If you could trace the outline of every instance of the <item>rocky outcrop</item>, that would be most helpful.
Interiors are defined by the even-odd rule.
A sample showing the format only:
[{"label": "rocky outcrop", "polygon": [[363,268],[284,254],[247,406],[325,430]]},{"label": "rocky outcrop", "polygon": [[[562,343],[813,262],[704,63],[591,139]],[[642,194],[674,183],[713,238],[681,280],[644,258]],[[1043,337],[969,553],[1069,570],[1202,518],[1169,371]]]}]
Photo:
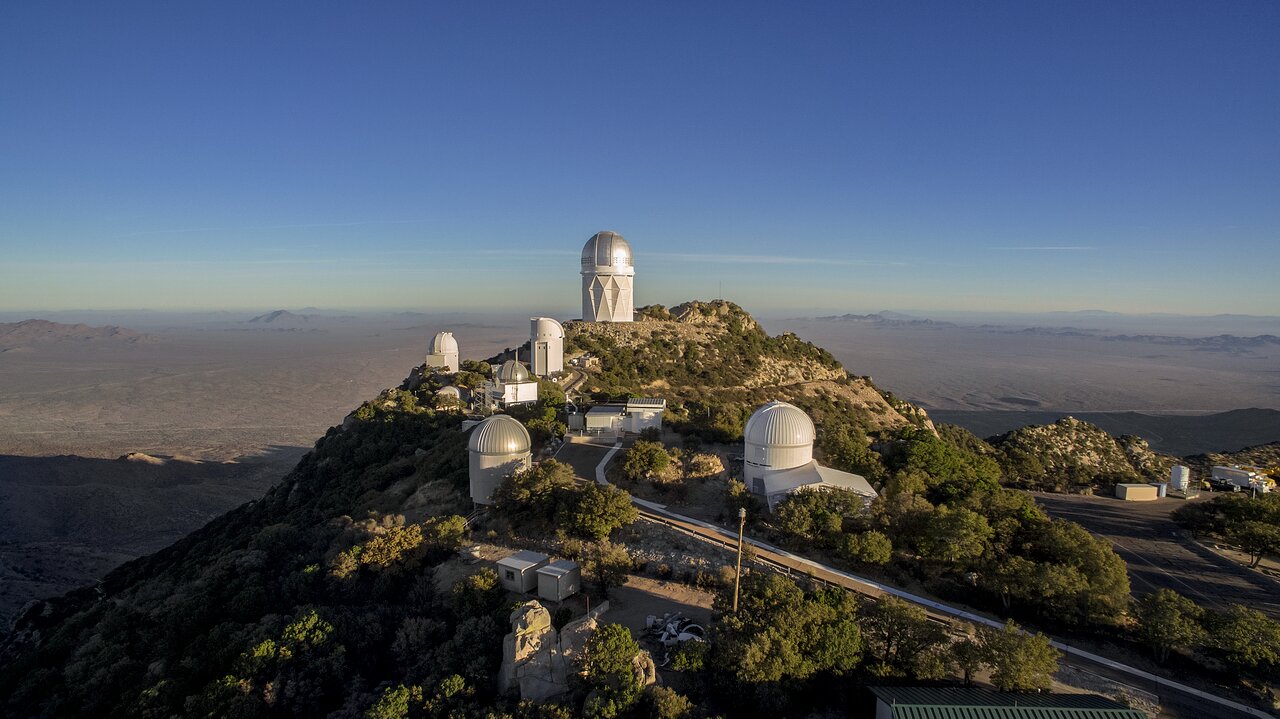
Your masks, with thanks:
[{"label": "rocky outcrop", "polygon": [[586,642],[599,626],[598,617],[608,609],[608,603],[604,602],[587,615],[571,622],[558,632],[552,624],[550,612],[539,602],[531,600],[516,607],[510,615],[511,631],[503,639],[503,660],[499,674],[499,690],[504,693],[517,693],[523,700],[542,701],[567,692],[569,688],[569,678],[575,670],[575,664]]}]

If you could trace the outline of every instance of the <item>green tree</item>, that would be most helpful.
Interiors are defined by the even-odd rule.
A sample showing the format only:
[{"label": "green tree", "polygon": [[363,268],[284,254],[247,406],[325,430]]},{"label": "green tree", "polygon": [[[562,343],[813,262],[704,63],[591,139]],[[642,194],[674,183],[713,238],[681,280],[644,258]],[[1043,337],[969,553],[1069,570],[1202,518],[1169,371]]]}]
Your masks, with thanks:
[{"label": "green tree", "polygon": [[1265,555],[1280,553],[1280,525],[1254,520],[1245,520],[1229,527],[1226,533],[1228,539],[1248,553],[1251,559],[1249,567],[1257,567]]},{"label": "green tree", "polygon": [[883,676],[905,676],[923,679],[941,676],[943,668],[942,659],[947,637],[941,626],[931,622],[923,609],[892,596],[885,596],[878,600],[866,613],[862,626],[870,656],[874,658],[871,672]]},{"label": "green tree", "polygon": [[651,685],[644,690],[639,708],[638,716],[648,719],[684,719],[692,714],[693,704],[687,697],[667,687],[656,685]]},{"label": "green tree", "polygon": [[554,525],[575,505],[579,491],[572,467],[554,460],[547,460],[527,470],[520,471],[504,479],[494,491],[492,498],[494,511],[514,524],[534,528],[546,528]]},{"label": "green tree", "polygon": [[978,559],[986,550],[993,531],[984,517],[964,507],[953,509],[944,504],[935,508],[932,518],[920,541],[920,547],[924,556],[955,564],[968,564]]},{"label": "green tree", "polygon": [[1261,612],[1233,603],[1224,612],[1211,614],[1207,623],[1209,648],[1231,669],[1238,672],[1253,670],[1263,671],[1280,666],[1280,623],[1270,619]]},{"label": "green tree", "polygon": [[839,551],[840,555],[851,561],[868,565],[882,565],[888,563],[892,556],[893,547],[890,539],[884,534],[875,530],[871,530],[861,533],[843,535]]},{"label": "green tree", "polygon": [[1137,603],[1138,625],[1135,632],[1138,638],[1151,647],[1155,659],[1162,663],[1166,661],[1171,650],[1192,647],[1202,642],[1207,636],[1201,622],[1204,610],[1187,598],[1171,590],[1161,589],[1143,596]]},{"label": "green tree", "polygon": [[589,698],[584,712],[587,716],[614,717],[622,715],[636,702],[641,686],[633,667],[641,648],[624,625],[614,623],[602,626],[594,632],[584,645],[579,664],[588,685],[592,689],[594,696]]},{"label": "green tree", "polygon": [[640,516],[627,492],[617,487],[591,484],[583,491],[572,513],[571,528],[577,534],[599,541],[605,540],[617,529],[632,523]]},{"label": "green tree", "polygon": [[1000,691],[1043,691],[1052,687],[1052,676],[1057,670],[1060,653],[1050,645],[1050,638],[1040,633],[1032,635],[1025,633],[1012,620],[1000,631],[985,626],[979,630],[987,651],[987,662],[991,668],[991,682]]},{"label": "green tree", "polygon": [[596,583],[602,595],[607,596],[610,588],[621,585],[634,566],[634,562],[624,546],[604,540],[585,545],[583,549],[582,568],[584,575]]},{"label": "green tree", "polygon": [[625,476],[633,481],[639,481],[663,473],[671,466],[671,457],[662,444],[657,442],[638,440],[627,452],[623,465],[623,471]]}]

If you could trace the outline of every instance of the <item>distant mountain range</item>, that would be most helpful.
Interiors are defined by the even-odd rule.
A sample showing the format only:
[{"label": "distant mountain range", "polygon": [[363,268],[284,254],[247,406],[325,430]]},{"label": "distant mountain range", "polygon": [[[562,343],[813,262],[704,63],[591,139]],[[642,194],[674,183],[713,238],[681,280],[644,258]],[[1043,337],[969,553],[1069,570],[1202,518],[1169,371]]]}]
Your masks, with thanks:
[{"label": "distant mountain range", "polygon": [[108,326],[94,327],[84,324],[65,324],[36,319],[29,319],[20,322],[12,323],[0,323],[0,352],[32,348],[36,345],[69,342],[108,342],[128,344],[156,341],[157,337],[119,326]]}]

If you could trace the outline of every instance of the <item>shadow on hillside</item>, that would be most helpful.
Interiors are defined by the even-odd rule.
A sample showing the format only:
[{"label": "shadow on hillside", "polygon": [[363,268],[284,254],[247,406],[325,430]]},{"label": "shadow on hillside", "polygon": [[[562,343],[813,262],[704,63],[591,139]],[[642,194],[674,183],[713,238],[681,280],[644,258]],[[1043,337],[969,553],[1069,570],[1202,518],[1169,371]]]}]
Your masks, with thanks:
[{"label": "shadow on hillside", "polygon": [[259,496],[282,479],[310,448],[274,445],[265,453],[230,462],[202,462],[167,459],[105,459],[74,456],[29,457],[0,454],[0,626],[4,626],[22,605],[31,600],[59,594],[94,582],[120,563],[161,549],[227,511]]}]

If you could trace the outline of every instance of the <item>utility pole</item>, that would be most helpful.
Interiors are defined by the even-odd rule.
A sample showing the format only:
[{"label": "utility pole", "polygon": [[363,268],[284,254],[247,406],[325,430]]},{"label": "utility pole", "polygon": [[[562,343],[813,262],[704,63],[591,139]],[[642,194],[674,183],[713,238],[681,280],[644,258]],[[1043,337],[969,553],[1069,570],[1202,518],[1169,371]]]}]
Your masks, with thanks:
[{"label": "utility pole", "polygon": [[735,575],[735,582],[732,611],[736,614],[738,607],[740,580],[742,561],[743,535],[746,515],[746,511],[745,507],[741,507],[738,512],[739,520],[739,527],[737,551],[737,563]]}]

